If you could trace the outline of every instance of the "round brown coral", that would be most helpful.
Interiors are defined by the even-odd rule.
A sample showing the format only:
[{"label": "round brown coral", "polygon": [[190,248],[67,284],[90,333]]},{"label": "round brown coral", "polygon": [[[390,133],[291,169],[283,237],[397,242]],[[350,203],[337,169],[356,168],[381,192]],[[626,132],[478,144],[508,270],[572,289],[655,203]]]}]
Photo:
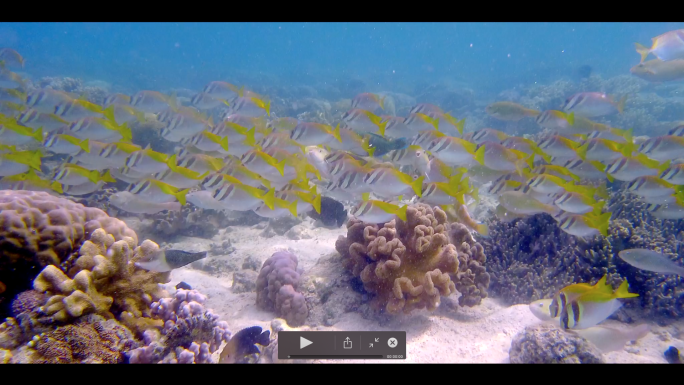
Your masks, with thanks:
[{"label": "round brown coral", "polygon": [[[137,235],[120,220],[110,217],[103,210],[87,207],[64,198],[56,197],[45,192],[2,190],[0,194],[0,281],[8,287],[0,299],[5,304],[9,304],[11,298],[19,292],[30,289],[33,278],[47,265],[59,265],[70,257],[92,233],[95,229],[102,228],[119,240],[130,236],[137,243]],[[1,308],[0,317],[6,315],[7,309]]]},{"label": "round brown coral", "polygon": [[407,207],[407,222],[395,219],[381,226],[352,219],[347,223],[348,231],[347,237],[339,237],[335,247],[345,259],[346,267],[356,276],[360,277],[366,291],[375,295],[373,305],[392,314],[426,308],[433,311],[439,305],[441,296],[448,296],[460,286],[463,299],[460,303],[473,306],[485,297],[489,279],[481,265],[485,260],[481,246],[471,239],[467,240],[461,236],[455,244],[450,243],[450,227],[445,212],[438,208],[419,203]]}]

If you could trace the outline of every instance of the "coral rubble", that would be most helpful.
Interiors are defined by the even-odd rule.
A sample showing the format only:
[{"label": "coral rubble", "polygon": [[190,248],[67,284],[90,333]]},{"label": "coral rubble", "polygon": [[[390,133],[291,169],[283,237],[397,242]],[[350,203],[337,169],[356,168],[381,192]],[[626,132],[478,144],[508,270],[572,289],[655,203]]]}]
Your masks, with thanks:
[{"label": "coral rubble", "polygon": [[482,265],[485,259],[482,247],[473,240],[466,229],[459,224],[453,226],[448,223],[446,214],[440,208],[419,203],[407,207],[407,222],[395,219],[381,226],[362,222],[354,218],[349,220],[347,237],[340,236],[336,243],[336,249],[344,258],[347,269],[360,278],[366,291],[374,295],[372,302],[375,309],[394,314],[401,312],[408,313],[415,309],[435,310],[439,304],[441,296],[447,296],[459,289],[462,295],[460,305],[474,306],[486,297],[489,278]]},{"label": "coral rubble", "polygon": [[513,338],[509,354],[511,363],[604,363],[601,352],[592,344],[580,337],[571,335],[552,325],[544,324],[527,328]]}]

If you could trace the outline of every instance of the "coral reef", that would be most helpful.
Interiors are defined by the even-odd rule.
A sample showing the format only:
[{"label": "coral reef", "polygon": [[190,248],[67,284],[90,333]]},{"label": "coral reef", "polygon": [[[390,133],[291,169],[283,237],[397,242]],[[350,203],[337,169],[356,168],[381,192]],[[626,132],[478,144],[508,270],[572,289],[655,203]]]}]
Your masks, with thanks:
[{"label": "coral reef", "polygon": [[258,307],[267,310],[276,310],[281,318],[285,318],[290,326],[299,326],[305,322],[309,312],[304,296],[296,291],[300,281],[300,274],[297,270],[297,259],[295,255],[286,251],[278,251],[265,261],[259,273],[256,283],[257,296],[256,301]]},{"label": "coral reef", "polygon": [[663,322],[684,316],[684,296],[683,279],[675,275],[664,275],[636,269],[617,257],[621,250],[633,248],[646,248],[677,256],[676,261],[684,264],[684,252],[677,246],[683,235],[684,220],[661,220],[651,217],[643,203],[622,189],[612,193],[606,209],[613,214],[607,238],[599,236],[585,239],[572,236],[560,230],[554,220],[544,213],[507,223],[494,219],[489,220],[490,238],[481,240],[488,259],[487,268],[491,276],[490,288],[494,296],[503,298],[507,304],[526,303],[543,298],[549,298],[562,288],[573,283],[586,282],[593,284],[604,275],[608,276],[607,282],[616,288],[625,278],[630,283],[630,292],[638,292],[640,297],[625,303],[625,308],[635,307],[638,303],[641,308],[639,313]]},{"label": "coral reef", "polygon": [[40,292],[47,292],[49,298],[41,311],[58,321],[65,322],[89,313],[95,313],[110,318],[117,317],[134,331],[141,333],[146,328],[155,326],[155,322],[144,322],[144,318],[150,318],[149,304],[165,296],[165,291],[157,284],[168,282],[169,273],[156,273],[136,267],[134,262],[160,250],[158,244],[147,240],[137,247],[134,239],[129,237],[115,242],[114,237],[101,229],[96,229],[88,241],[81,246],[80,255],[66,274],[52,265],[45,268],[34,280],[34,289]]},{"label": "coral reef", "polygon": [[[408,313],[415,309],[435,310],[439,304],[441,296],[447,296],[456,291],[456,282],[463,291],[461,303],[472,307],[487,295],[486,288],[489,278],[481,268],[485,258],[481,246],[463,234],[464,228],[456,227],[452,232],[445,213],[437,207],[433,208],[425,204],[418,203],[407,207],[407,222],[395,218],[381,227],[354,219],[349,219],[347,237],[340,236],[336,243],[336,250],[344,257],[346,268],[361,279],[365,290],[374,296],[371,303],[376,310],[383,310],[390,314]],[[459,246],[449,242],[451,237]]]},{"label": "coral reef", "polygon": [[49,265],[56,265],[64,271],[68,270],[77,255],[77,251],[81,245],[97,229],[102,228],[116,240],[121,240],[129,236],[133,245],[137,245],[138,239],[136,234],[117,218],[110,217],[101,210],[84,206],[64,198],[56,197],[45,192],[2,190],[0,194],[0,279],[7,287],[6,291],[0,295],[0,319],[8,314],[9,300],[19,293],[31,288],[31,283],[41,269]]},{"label": "coral reef", "polygon": [[156,329],[149,329],[145,331],[143,337],[145,346],[132,350],[129,354],[129,363],[213,363],[211,355],[219,348],[222,342],[229,342],[230,334],[224,321],[218,321],[218,317],[209,309],[205,309],[203,304],[206,300],[205,296],[195,290],[188,290],[178,289],[172,298],[164,298],[151,304],[150,308],[154,319],[162,322],[164,326],[160,331]]},{"label": "coral reef", "polygon": [[25,346],[18,350],[10,362],[33,363],[123,363],[125,358],[123,353],[137,347],[138,343],[129,330],[114,320],[108,320],[96,315],[91,315],[77,319],[75,323],[62,326],[50,331],[36,336]]},{"label": "coral reef", "polygon": [[535,326],[529,326],[513,338],[509,354],[511,363],[604,363],[601,352],[593,345],[583,338],[566,333],[554,326],[546,324]]}]

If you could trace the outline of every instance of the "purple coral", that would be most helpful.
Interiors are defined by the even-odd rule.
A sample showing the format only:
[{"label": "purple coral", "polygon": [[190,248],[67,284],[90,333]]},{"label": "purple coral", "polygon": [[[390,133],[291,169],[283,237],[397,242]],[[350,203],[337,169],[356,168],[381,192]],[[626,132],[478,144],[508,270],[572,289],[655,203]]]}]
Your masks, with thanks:
[{"label": "purple coral", "polygon": [[290,326],[298,326],[303,324],[308,316],[308,308],[305,300],[302,294],[296,291],[300,280],[300,275],[297,271],[297,257],[292,253],[285,251],[280,251],[275,253],[265,262],[260,271],[257,281],[257,306],[263,309],[270,310],[277,310],[281,317],[285,318]]},{"label": "purple coral", "polygon": [[134,350],[129,353],[129,363],[167,362],[193,363],[211,363],[211,354],[217,350],[223,342],[231,339],[226,321],[218,321],[219,316],[203,306],[206,297],[197,291],[179,289],[173,298],[164,298],[150,305],[153,317],[164,321],[164,326],[160,332],[155,330],[147,330],[143,335],[145,346]]}]

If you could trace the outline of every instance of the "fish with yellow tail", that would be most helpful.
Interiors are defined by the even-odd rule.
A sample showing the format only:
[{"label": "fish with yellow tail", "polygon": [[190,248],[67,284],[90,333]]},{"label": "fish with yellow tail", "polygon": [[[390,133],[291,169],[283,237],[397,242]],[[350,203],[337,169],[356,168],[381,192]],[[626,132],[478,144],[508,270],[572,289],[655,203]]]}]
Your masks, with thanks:
[{"label": "fish with yellow tail", "polygon": [[484,152],[487,150],[485,144],[479,147],[475,144],[459,138],[447,136],[442,136],[430,142],[426,149],[435,157],[439,159],[448,165],[453,166],[466,166],[478,163],[483,164],[484,160]]},{"label": "fish with yellow tail", "polygon": [[627,191],[645,198],[667,196],[684,191],[684,186],[675,185],[665,181],[656,176],[642,176],[635,179],[627,185]]},{"label": "fish with yellow tail", "polygon": [[623,305],[618,299],[638,297],[639,295],[635,293],[629,293],[627,280],[624,280],[615,292],[610,293],[605,290],[591,290],[571,300],[567,301],[561,310],[559,319],[561,328],[566,329],[585,329],[596,325],[608,318]]},{"label": "fish with yellow tail", "polygon": [[270,116],[270,101],[266,101],[260,98],[244,96],[235,98],[232,104],[231,109],[233,113],[251,117],[261,117],[265,115]]},{"label": "fish with yellow tail", "polygon": [[661,172],[660,177],[661,179],[674,185],[684,185],[684,164],[680,163],[681,164],[675,164],[671,165]]},{"label": "fish with yellow tail", "polygon": [[24,67],[24,58],[15,50],[11,48],[0,48],[0,62],[2,66],[11,66]]},{"label": "fish with yellow tail", "polygon": [[[519,175],[522,175],[522,170],[526,167],[532,168],[534,161],[534,153],[528,155],[524,152],[507,148],[501,144],[494,142],[487,141],[478,145],[474,154],[474,159],[480,164],[493,170],[500,171],[517,171]],[[484,147],[485,151],[477,151]]]},{"label": "fish with yellow tail", "polygon": [[267,191],[261,190],[255,187],[249,186],[242,183],[236,178],[223,174],[222,177],[224,181],[220,187],[216,189],[212,196],[212,198],[222,204],[224,209],[240,211],[247,211],[255,209],[260,206],[262,200],[272,210],[275,206],[275,189],[272,188]]},{"label": "fish with yellow tail", "polygon": [[503,141],[509,138],[513,138],[501,131],[495,129],[489,128],[484,128],[477,131],[465,134],[462,139],[468,140],[474,143],[479,144],[489,141],[489,142],[493,142],[503,144]]},{"label": "fish with yellow tail", "polygon": [[657,59],[653,59],[636,65],[630,69],[630,73],[649,82],[656,83],[681,80],[684,79],[684,59],[679,59],[668,61],[664,61]]},{"label": "fish with yellow tail", "polygon": [[596,201],[593,197],[582,193],[569,191],[565,191],[555,199],[554,204],[566,212],[577,214],[583,214],[592,212],[600,214],[602,209],[605,204],[605,201]]},{"label": "fish with yellow tail", "polygon": [[583,238],[598,235],[607,236],[608,234],[609,221],[611,216],[610,212],[598,215],[590,213],[579,215],[581,214],[570,214],[564,217],[560,220],[559,225],[560,229],[565,232],[572,235]]},{"label": "fish with yellow tail", "polygon": [[167,272],[187,265],[207,257],[207,252],[205,251],[194,253],[178,250],[174,250],[170,249],[166,250],[161,249],[142,258],[135,262],[135,266],[149,271],[160,272]]},{"label": "fish with yellow tail", "polygon": [[538,115],[535,120],[537,124],[542,127],[547,128],[551,130],[556,130],[565,131],[569,129],[574,123],[574,112],[567,113],[563,111],[555,110],[546,110]]},{"label": "fish with yellow tail", "polygon": [[483,223],[479,223],[472,218],[469,212],[467,205],[463,204],[457,204],[449,206],[442,206],[446,213],[451,213],[457,218],[460,223],[462,223],[482,236],[489,237],[489,229],[487,225]]},{"label": "fish with yellow tail", "polygon": [[499,196],[499,203],[507,210],[515,214],[531,215],[541,213],[546,213],[552,215],[557,215],[560,211],[558,207],[540,202],[532,196],[520,191],[506,191]]},{"label": "fish with yellow tail", "polygon": [[582,144],[558,135],[553,135],[539,141],[537,145],[540,150],[553,157],[566,158],[573,158],[577,155],[576,150]]},{"label": "fish with yellow tail", "polygon": [[434,182],[428,183],[423,186],[422,195],[419,199],[419,201],[432,205],[452,205],[455,199],[461,204],[465,203],[464,193],[474,193],[474,189],[469,189],[469,177],[462,178],[461,174],[451,177],[448,183],[444,182]]},{"label": "fish with yellow tail", "polygon": [[48,192],[54,191],[61,194],[65,192],[62,185],[60,183],[47,181],[40,178],[33,169],[29,169],[27,173],[10,176],[6,176],[0,179],[0,189],[17,190],[43,191]]},{"label": "fish with yellow tail", "polygon": [[537,117],[541,112],[533,109],[529,109],[519,104],[505,101],[503,102],[495,102],[485,107],[485,112],[496,119],[507,121],[518,121],[526,117]]},{"label": "fish with yellow tail", "polygon": [[253,326],[241,330],[231,337],[221,352],[219,358],[219,363],[239,363],[247,356],[260,353],[260,351],[256,344],[267,346],[270,344],[270,331],[262,331],[261,326]]},{"label": "fish with yellow tail", "polygon": [[101,173],[95,170],[91,170],[74,164],[64,163],[60,168],[58,172],[53,176],[52,180],[60,183],[64,185],[79,185],[89,182],[98,183],[99,181],[116,182],[108,172]]},{"label": "fish with yellow tail", "polygon": [[203,174],[201,174],[184,167],[177,166],[172,169],[168,169],[154,174],[153,179],[155,179],[168,184],[179,189],[186,189],[194,187],[202,181],[210,172],[208,171]]},{"label": "fish with yellow tail", "polygon": [[639,43],[635,43],[636,50],[641,56],[641,63],[643,63],[648,55],[652,54],[662,61],[668,61],[678,59],[684,59],[684,29],[669,31],[652,39],[652,45],[650,48],[646,47]]},{"label": "fish with yellow tail", "polygon": [[652,159],[663,162],[669,160],[673,160],[681,157],[684,152],[684,137],[680,136],[667,135],[648,139],[639,146],[638,152],[642,153]]},{"label": "fish with yellow tail", "polygon": [[420,198],[422,195],[422,183],[425,177],[421,176],[415,179],[411,176],[393,168],[385,167],[378,167],[366,175],[363,179],[364,183],[369,186],[374,193],[387,197],[391,197],[413,192]]},{"label": "fish with yellow tail", "polygon": [[130,98],[130,106],[145,113],[151,113],[155,114],[160,112],[175,104],[175,99],[156,91],[144,90],[138,92]]},{"label": "fish with yellow tail", "polygon": [[113,122],[102,118],[94,117],[86,117],[74,122],[69,125],[70,134],[75,137],[81,139],[88,139],[106,142],[110,143],[118,141],[129,142],[132,138],[132,133],[130,127],[126,124],[118,126]]},{"label": "fish with yellow tail", "polygon": [[40,127],[34,131],[30,128],[22,126],[11,120],[0,121],[0,143],[11,146],[18,146],[27,145],[35,141],[42,144],[43,138],[43,131]]},{"label": "fish with yellow tail", "polygon": [[189,191],[189,189],[180,190],[166,183],[156,180],[148,178],[136,183],[129,185],[126,191],[136,195],[142,199],[152,202],[159,203],[173,202],[177,200],[182,205],[186,205],[186,195]]},{"label": "fish with yellow tail", "polygon": [[339,123],[335,128],[331,126],[319,123],[309,122],[299,122],[295,128],[290,133],[290,138],[298,143],[305,146],[312,145],[321,145],[329,143],[331,141],[335,140],[340,143],[343,143],[340,134],[340,127]]},{"label": "fish with yellow tail", "polygon": [[624,96],[617,102],[610,96],[604,93],[598,92],[583,92],[570,96],[565,102],[562,109],[565,113],[571,113],[588,118],[598,117],[618,113],[623,113],[624,108],[626,101],[626,96]]},{"label": "fish with yellow tail", "polygon": [[391,221],[395,216],[404,221],[408,220],[406,216],[407,205],[401,206],[378,200],[364,200],[351,210],[351,214],[355,217],[365,222],[372,223],[385,223]]},{"label": "fish with yellow tail", "polygon": [[623,156],[631,156],[634,149],[634,143],[619,143],[603,138],[593,138],[585,141],[576,151],[577,154],[580,159],[587,160],[593,160],[605,162],[611,162]]},{"label": "fish with yellow tail", "polygon": [[43,146],[49,151],[56,154],[61,154],[74,155],[80,151],[90,152],[89,139],[82,140],[67,134],[59,134],[55,132],[51,132],[43,139]]},{"label": "fish with yellow tail", "polygon": [[361,109],[351,109],[342,115],[342,119],[351,129],[366,133],[378,131],[381,136],[384,136],[384,133],[387,122],[383,122],[382,118],[369,111]]},{"label": "fish with yellow tail", "polygon": [[652,175],[654,176],[661,175],[668,170],[670,163],[669,161],[663,163],[650,159],[643,154],[639,153],[634,156],[622,156],[606,166],[606,173],[610,175],[617,180],[629,182],[639,177],[644,176]]},{"label": "fish with yellow tail", "polygon": [[384,110],[384,103],[386,96],[381,96],[376,94],[370,93],[362,93],[357,95],[352,99],[351,104],[351,109],[359,109],[366,110],[371,112],[375,112],[379,108]]},{"label": "fish with yellow tail", "polygon": [[109,201],[110,205],[127,212],[138,214],[154,214],[165,210],[174,211],[181,211],[181,204],[178,202],[167,202],[163,203],[151,202],[141,198],[127,191],[121,191],[109,196]]}]

